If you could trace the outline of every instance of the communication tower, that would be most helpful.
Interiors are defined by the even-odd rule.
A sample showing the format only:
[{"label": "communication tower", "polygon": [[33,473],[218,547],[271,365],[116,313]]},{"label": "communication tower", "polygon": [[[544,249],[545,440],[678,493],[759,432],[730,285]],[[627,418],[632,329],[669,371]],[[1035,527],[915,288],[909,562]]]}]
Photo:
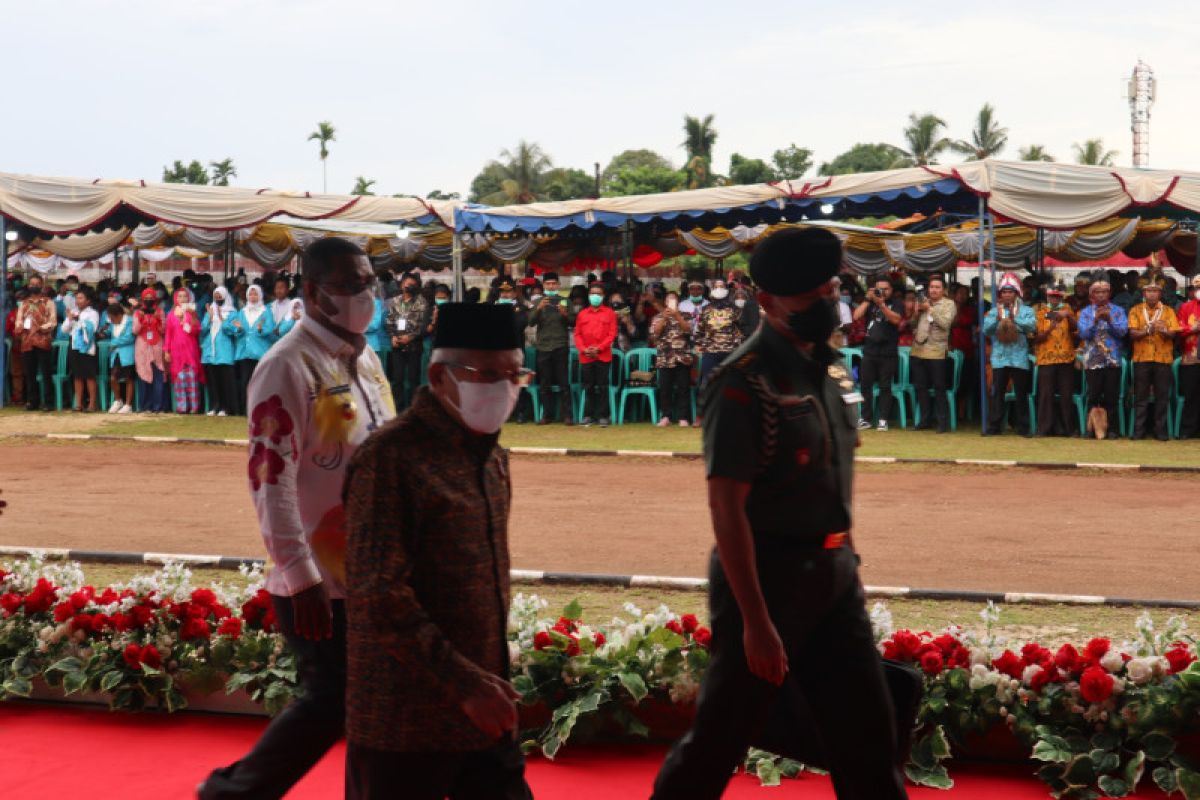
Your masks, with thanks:
[{"label": "communication tower", "polygon": [[1156,97],[1156,81],[1151,68],[1139,59],[1128,83],[1128,96],[1131,113],[1131,126],[1133,142],[1133,167],[1149,167],[1149,143],[1150,111]]}]

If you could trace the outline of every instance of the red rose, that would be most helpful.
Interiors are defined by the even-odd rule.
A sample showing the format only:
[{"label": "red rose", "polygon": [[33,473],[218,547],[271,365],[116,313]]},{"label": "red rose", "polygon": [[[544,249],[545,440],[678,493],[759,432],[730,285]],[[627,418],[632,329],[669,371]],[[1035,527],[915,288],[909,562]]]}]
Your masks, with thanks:
[{"label": "red rose", "polygon": [[573,657],[579,655],[581,651],[578,638],[573,635],[569,635],[569,642],[564,653],[569,657]]},{"label": "red rose", "polygon": [[668,630],[678,635],[682,636],[684,632],[682,625],[678,620],[672,619],[666,623],[664,627]]},{"label": "red rose", "polygon": [[940,673],[944,666],[944,659],[939,649],[935,647],[925,651],[920,657],[920,665],[923,671],[930,675],[935,675]]},{"label": "red rose", "polygon": [[16,613],[23,603],[24,599],[21,595],[10,592],[0,596],[0,606],[4,611],[6,617]]},{"label": "red rose", "polygon": [[68,599],[73,608],[77,610],[83,609],[87,604],[89,600],[88,596],[81,590],[71,594]]},{"label": "red rose", "polygon": [[132,669],[139,670],[142,657],[142,650],[140,646],[135,643],[131,643],[125,649],[123,653],[123,658],[126,664]]},{"label": "red rose", "polygon": [[202,619],[190,617],[183,621],[180,630],[180,637],[185,640],[191,640],[208,639],[210,635],[210,631],[208,623]]},{"label": "red rose", "polygon": [[217,629],[218,635],[227,636],[232,638],[236,638],[240,636],[242,628],[241,620],[233,617],[227,617],[221,621]]},{"label": "red rose", "polygon": [[711,631],[707,628],[702,626],[697,628],[693,635],[695,642],[705,649],[710,647],[712,636]]},{"label": "red rose", "polygon": [[1170,666],[1170,674],[1176,674],[1188,668],[1190,664],[1197,660],[1196,656],[1190,652],[1186,644],[1178,641],[1173,647],[1164,654]]},{"label": "red rose", "polygon": [[217,599],[215,593],[210,589],[204,588],[194,589],[190,595],[192,603],[211,608],[217,604]]},{"label": "red rose", "polygon": [[921,647],[921,642],[918,636],[907,630],[895,631],[891,639],[884,643],[884,657],[895,661],[910,662],[916,660],[918,651]]},{"label": "red rose", "polygon": [[25,614],[30,615],[44,612],[49,610],[57,599],[57,590],[46,578],[42,578],[37,581],[35,588],[25,597]]},{"label": "red rose", "polygon": [[133,627],[144,627],[148,625],[153,617],[153,609],[145,605],[138,605],[130,608],[129,615]]},{"label": "red rose", "polygon": [[1040,692],[1043,688],[1054,680],[1056,676],[1055,667],[1043,667],[1030,679],[1030,689],[1035,692]]},{"label": "red rose", "polygon": [[1052,654],[1048,649],[1035,643],[1028,643],[1022,647],[1022,657],[1026,666],[1037,665],[1045,665],[1046,662],[1052,659]]},{"label": "red rose", "polygon": [[64,622],[74,614],[75,609],[71,602],[62,602],[55,605],[54,610],[54,620],[59,623]]},{"label": "red rose", "polygon": [[99,597],[96,602],[101,605],[108,605],[121,599],[120,595],[111,587],[107,587]]},{"label": "red rose", "polygon": [[81,630],[87,633],[91,633],[93,629],[93,620],[91,616],[87,615],[78,615],[71,619],[70,628],[72,632]]},{"label": "red rose", "polygon": [[539,651],[551,646],[552,646],[553,640],[549,632],[544,631],[540,631],[535,634],[533,641],[534,649]]},{"label": "red rose", "polygon": [[695,614],[683,614],[680,620],[683,630],[687,633],[692,633],[699,627],[699,623]]},{"label": "red rose", "polygon": [[141,659],[141,663],[156,669],[160,668],[162,665],[160,653],[154,645],[147,645],[142,649]]},{"label": "red rose", "polygon": [[606,642],[606,638],[602,632],[596,632],[593,638],[594,643],[597,648],[604,646]]},{"label": "red rose", "polygon": [[1103,638],[1094,638],[1089,641],[1085,647],[1085,652],[1093,661],[1097,662],[1107,654],[1111,647],[1110,640]]},{"label": "red rose", "polygon": [[1070,673],[1078,671],[1080,659],[1079,653],[1073,645],[1068,643],[1063,645],[1056,654],[1054,658],[1055,665],[1065,672]]},{"label": "red rose", "polygon": [[942,634],[932,641],[937,646],[942,653],[944,657],[948,658],[953,652],[961,646],[960,642],[950,634]]},{"label": "red rose", "polygon": [[1018,680],[1022,677],[1024,665],[1020,657],[1010,650],[1005,650],[1003,654],[992,662],[992,667],[1001,673]]},{"label": "red rose", "polygon": [[134,627],[133,620],[129,615],[119,612],[112,615],[110,619],[113,626],[117,631],[126,632],[130,630]]},{"label": "red rose", "polygon": [[1079,682],[1082,698],[1090,703],[1101,703],[1111,697],[1114,685],[1114,678],[1100,666],[1093,666],[1084,670]]},{"label": "red rose", "polygon": [[92,624],[93,630],[97,632],[112,626],[111,618],[107,615],[102,613],[98,613],[93,617]]}]

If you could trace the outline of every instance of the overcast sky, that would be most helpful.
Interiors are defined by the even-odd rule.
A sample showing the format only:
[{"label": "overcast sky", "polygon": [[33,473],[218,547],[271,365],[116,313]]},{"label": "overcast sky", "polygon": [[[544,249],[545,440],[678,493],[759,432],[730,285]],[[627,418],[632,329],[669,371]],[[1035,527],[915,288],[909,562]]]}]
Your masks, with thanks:
[{"label": "overcast sky", "polygon": [[732,152],[763,158],[792,142],[811,149],[818,165],[860,141],[900,143],[908,113],[934,112],[948,120],[952,137],[967,137],[980,104],[991,101],[1011,138],[1004,156],[1016,158],[1018,146],[1040,143],[1061,161],[1072,159],[1072,143],[1099,136],[1128,165],[1132,152],[1125,84],[1139,56],[1154,68],[1159,90],[1151,121],[1151,167],[1200,170],[1200,59],[1193,2],[1012,2],[975,4],[984,10],[945,10],[948,5],[883,2],[830,3],[602,2],[376,2],[365,0],[42,0],[6,5],[0,53],[8,81],[0,137],[3,171],[60,176],[161,179],[162,166],[176,160],[234,158],[240,186],[321,190],[317,144],[305,140],[319,120],[331,120],[338,131],[328,162],[330,191],[348,192],[359,174],[376,180],[378,194],[465,191],[482,165],[524,137],[540,144],[557,165],[588,169],[627,148],[653,148],[680,165],[683,114],[716,114],[715,169],[725,172]]}]

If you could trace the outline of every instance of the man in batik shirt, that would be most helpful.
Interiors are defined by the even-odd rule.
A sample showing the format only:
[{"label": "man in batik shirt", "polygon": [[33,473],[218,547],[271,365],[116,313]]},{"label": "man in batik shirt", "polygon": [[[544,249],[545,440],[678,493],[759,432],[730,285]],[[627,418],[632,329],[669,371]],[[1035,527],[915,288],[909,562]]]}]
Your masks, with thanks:
[{"label": "man in batik shirt", "polygon": [[1037,436],[1061,435],[1070,437],[1074,432],[1073,398],[1075,375],[1077,317],[1065,300],[1065,285],[1060,282],[1047,289],[1047,302],[1035,307],[1036,325],[1033,341],[1034,351],[1037,362],[1037,389],[1036,405],[1038,425]]},{"label": "man in batik shirt", "polygon": [[1132,439],[1141,439],[1147,435],[1148,407],[1152,391],[1155,405],[1154,434],[1157,440],[1164,441],[1169,438],[1168,416],[1175,338],[1180,329],[1175,312],[1162,301],[1162,284],[1153,280],[1142,287],[1144,301],[1134,306],[1129,313],[1129,335],[1133,343],[1134,392],[1135,402]]},{"label": "man in batik shirt", "polygon": [[1122,366],[1122,341],[1128,332],[1128,321],[1124,310],[1111,302],[1112,285],[1102,276],[1091,284],[1089,291],[1090,303],[1079,315],[1078,334],[1083,346],[1083,358],[1088,384],[1089,426],[1099,434],[1103,430],[1107,439],[1120,438],[1116,430]]}]

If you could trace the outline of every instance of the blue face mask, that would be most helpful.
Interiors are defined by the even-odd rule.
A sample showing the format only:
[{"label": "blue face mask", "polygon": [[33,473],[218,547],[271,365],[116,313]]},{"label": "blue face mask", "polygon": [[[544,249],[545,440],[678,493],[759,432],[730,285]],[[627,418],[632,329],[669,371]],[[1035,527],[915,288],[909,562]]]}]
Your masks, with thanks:
[{"label": "blue face mask", "polygon": [[500,304],[510,305],[515,304],[515,300],[511,298],[498,298],[496,302]]},{"label": "blue face mask", "polygon": [[588,297],[589,302],[592,307],[598,307],[602,304],[603,300],[603,295],[591,294]]}]

